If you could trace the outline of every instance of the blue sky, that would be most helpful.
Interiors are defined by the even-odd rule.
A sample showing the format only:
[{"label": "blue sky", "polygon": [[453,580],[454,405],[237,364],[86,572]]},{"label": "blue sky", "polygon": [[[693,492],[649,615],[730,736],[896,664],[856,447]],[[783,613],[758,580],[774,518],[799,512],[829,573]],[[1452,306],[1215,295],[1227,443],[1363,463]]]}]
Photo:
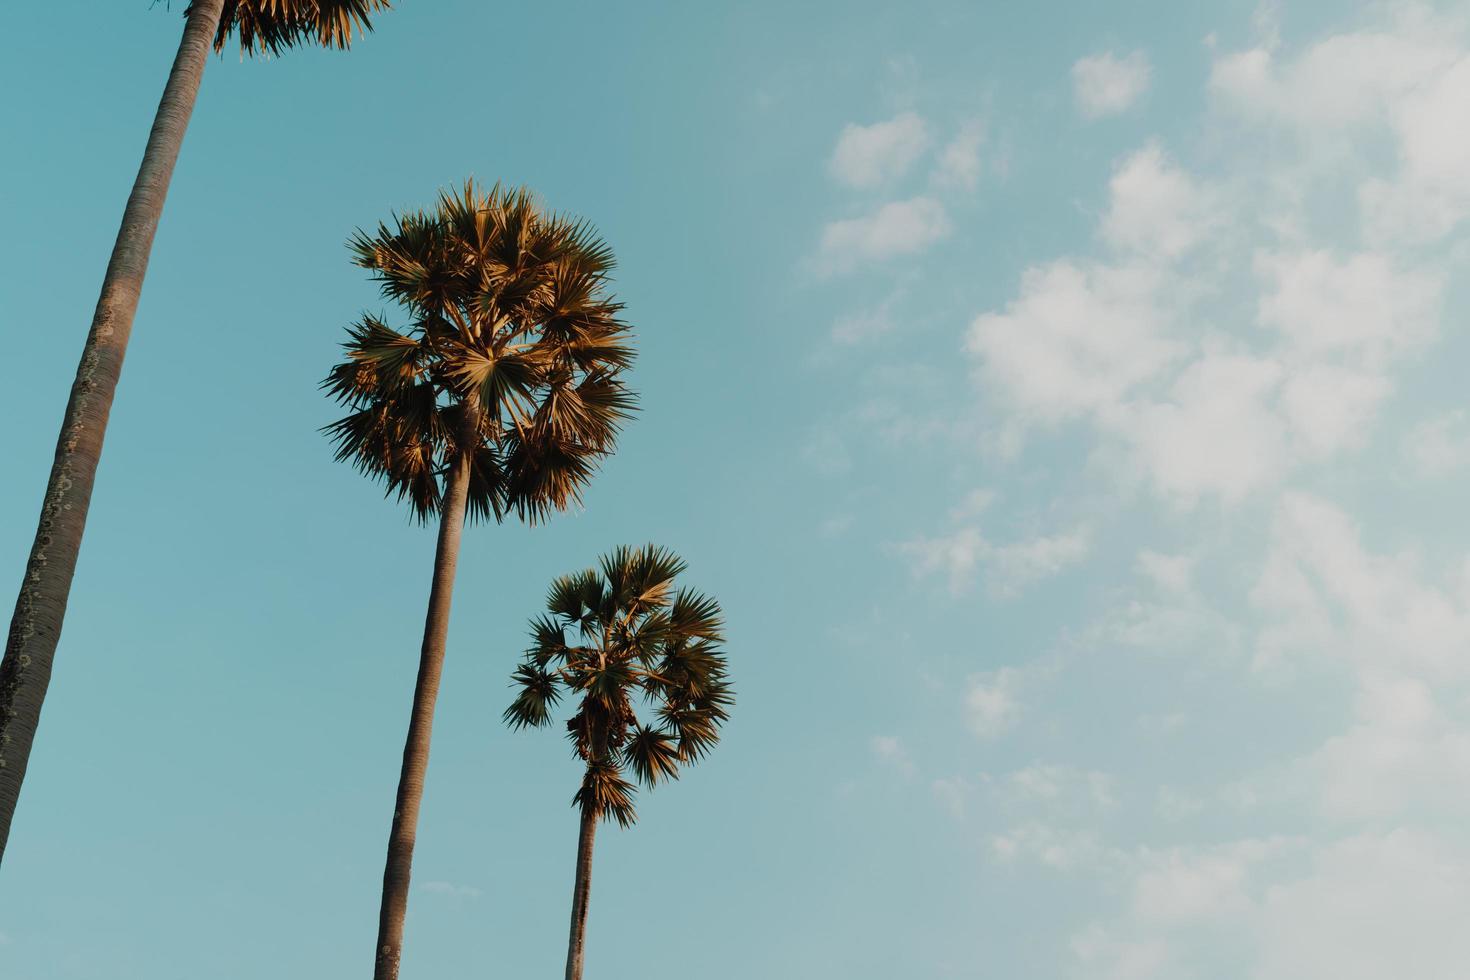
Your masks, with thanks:
[{"label": "blue sky", "polygon": [[[349,978],[366,971],[434,537],[342,464],[317,430],[334,412],[316,388],[351,318],[380,302],[342,246],[349,233],[469,176],[529,184],[549,205],[593,220],[621,257],[618,289],[639,336],[643,412],[577,512],[541,528],[477,527],[466,537],[415,867],[404,977],[554,975],[563,958],[574,849],[576,767],[554,733],[511,734],[500,723],[508,678],[547,583],[619,543],[655,540],[685,555],[690,582],[725,603],[739,704],[723,745],[679,782],[642,798],[638,826],[599,837],[588,943],[591,976],[649,977],[1375,980],[1459,978],[1470,949],[1461,921],[1470,901],[1470,539],[1461,521],[1470,439],[1462,373],[1470,183],[1470,7],[1462,3],[931,3],[571,5],[406,2],[348,56],[304,50],[265,62],[211,61],[161,227],[116,408],[57,668],[0,885],[0,963],[19,980]],[[10,5],[0,12],[0,203],[0,320],[9,371],[0,547],[19,575],[79,345],[180,26],[178,11],[136,3]]]}]

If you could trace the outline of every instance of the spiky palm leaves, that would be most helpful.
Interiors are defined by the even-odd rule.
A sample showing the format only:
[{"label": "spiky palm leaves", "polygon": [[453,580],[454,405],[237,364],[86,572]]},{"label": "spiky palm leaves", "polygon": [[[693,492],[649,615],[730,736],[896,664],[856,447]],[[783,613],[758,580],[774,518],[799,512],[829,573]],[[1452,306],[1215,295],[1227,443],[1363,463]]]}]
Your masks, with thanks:
[{"label": "spiky palm leaves", "polygon": [[155,234],[211,46],[221,51],[237,36],[243,53],[275,53],[287,47],[314,42],[341,49],[370,27],[369,14],[388,7],[388,0],[188,0],[181,40],[154,121],[108,266],[67,405],[36,532],[0,664],[0,852],[3,856],[49,681],[85,527],[95,474]]},{"label": "spiky palm leaves", "polygon": [[330,427],[340,458],[385,481],[388,493],[407,500],[421,521],[440,512],[444,478],[462,459],[470,464],[468,507],[471,518],[499,520],[509,512],[534,523],[576,501],[635,403],[619,376],[634,358],[628,334],[606,289],[614,255],[586,224],[541,212],[527,191],[494,187],[487,192],[468,182],[461,191],[442,193],[436,209],[399,215],[372,233],[360,232],[350,244],[359,265],[372,270],[385,295],[408,314],[404,333],[366,314],[351,328],[346,360],[334,367],[323,385],[352,412]]},{"label": "spiky palm leaves", "polygon": [[[600,568],[557,579],[547,597],[547,613],[531,623],[532,644],[512,677],[518,692],[503,717],[515,728],[550,725],[553,708],[565,694],[578,701],[566,728],[576,754],[584,763],[583,779],[573,801],[581,815],[565,980],[581,980],[594,841],[598,822],[610,817],[626,828],[635,820],[635,787],[625,774],[647,787],[678,776],[680,768],[702,758],[716,742],[734,697],[726,672],[720,606],[711,598],[673,586],[685,563],[667,549],[651,546],[619,549],[602,559]],[[635,700],[653,712],[647,723],[638,718]]]},{"label": "spiky palm leaves", "polygon": [[[675,590],[674,581],[686,565],[669,550],[653,546],[619,549],[601,560],[600,571],[592,569],[556,580],[547,597],[547,614],[531,623],[532,644],[512,677],[517,693],[503,718],[515,728],[546,726],[552,721],[552,709],[564,695],[578,700],[566,727],[577,757],[585,763],[584,777],[573,804],[596,818],[613,818],[626,827],[634,821],[634,786],[625,773],[647,788],[679,775],[679,769],[703,757],[716,742],[733,700],[725,658],[720,607],[714,599],[688,590]],[[638,717],[635,701],[652,711],[645,722]]]},{"label": "spiky palm leaves", "polygon": [[[355,33],[362,34],[371,30],[370,14],[391,7],[390,0],[225,0],[214,40],[215,51],[223,52],[234,35],[237,39],[243,54],[277,54],[289,47],[311,43],[342,49],[349,47]],[[190,0],[186,13],[200,4],[200,0]]]}]

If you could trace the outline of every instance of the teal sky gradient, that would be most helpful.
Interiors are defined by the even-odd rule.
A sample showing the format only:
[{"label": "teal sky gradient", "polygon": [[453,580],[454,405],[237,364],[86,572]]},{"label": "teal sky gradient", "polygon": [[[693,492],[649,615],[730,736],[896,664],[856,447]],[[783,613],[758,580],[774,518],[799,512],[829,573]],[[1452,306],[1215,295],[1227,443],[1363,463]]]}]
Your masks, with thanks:
[{"label": "teal sky gradient", "polygon": [[[1383,133],[1305,136],[1230,116],[1210,78],[1219,58],[1261,45],[1285,66],[1332,34],[1379,30],[1464,51],[1465,6],[1299,4],[995,3],[498,4],[407,0],[348,54],[296,50],[274,60],[212,59],[167,202],[107,442],[55,675],[0,882],[0,976],[22,980],[352,978],[368,970],[386,841],[431,569],[433,534],[333,455],[319,428],[337,416],[317,387],[353,317],[383,304],[343,247],[348,235],[466,178],[528,184],[550,207],[589,218],[618,253],[617,291],[638,334],[641,413],[577,511],[539,528],[474,526],[465,537],[407,921],[404,978],[551,976],[561,968],[574,858],[576,766],[557,733],[511,734],[500,721],[512,671],[549,582],[621,543],[664,543],[689,561],[688,582],[724,603],[738,704],[721,746],[678,782],[641,797],[638,826],[600,834],[592,889],[588,975],[649,980],[1244,977],[1346,980],[1271,931],[1333,882],[1342,852],[1390,883],[1427,864],[1446,875],[1438,909],[1470,896],[1470,837],[1453,828],[1470,804],[1397,784],[1369,788],[1399,808],[1354,807],[1331,780],[1296,797],[1290,787],[1373,721],[1379,678],[1399,706],[1432,682],[1440,711],[1392,730],[1405,758],[1463,758],[1424,784],[1470,775],[1464,714],[1463,453],[1425,477],[1403,461],[1416,434],[1463,403],[1464,228],[1405,245],[1365,239],[1354,220],[1358,172],[1393,175],[1400,146]],[[1178,260],[1207,294],[1171,326],[1191,349],[1269,352],[1251,283],[1271,249],[1369,250],[1443,279],[1430,336],[1352,364],[1391,386],[1351,439],[1321,455],[1289,447],[1276,469],[1240,490],[1162,491],[1101,407],[1042,422],[970,336],[975,318],[1014,308],[1026,271],[1056,261],[1113,262],[1104,231],[1112,176],[1148,145],[1230,200],[1220,255]],[[0,574],[20,574],[79,347],[182,22],[177,7],[66,1],[0,9],[0,205],[0,322],[6,361]],[[1335,606],[1272,605],[1262,569],[1312,563],[1322,499],[1351,518],[1369,596],[1395,586],[1378,620]],[[948,231],[914,252],[851,262],[823,251],[824,228],[915,197],[939,201]],[[844,187],[828,166],[842,132],[908,113],[922,117],[930,137],[916,164],[871,188]],[[1073,63],[1104,51],[1145,53],[1148,86],[1116,114],[1090,120],[1075,101]],[[926,174],[967,122],[983,128],[974,188],[946,189]],[[1275,228],[1243,188],[1302,180],[1304,205]],[[1187,557],[1190,586],[1151,593],[1144,553]],[[833,339],[834,324],[883,308],[894,323],[858,344]],[[1084,553],[1039,564],[1020,545],[1073,529]],[[1442,638],[1452,651],[1421,670],[1373,656]],[[1448,977],[1435,953],[1411,931],[1418,980]],[[1183,926],[1157,913],[1157,894],[1207,910]],[[1390,616],[1431,603],[1427,635]],[[1267,653],[1310,648],[1280,672]],[[1353,565],[1346,543],[1322,567]],[[1008,702],[986,716],[984,691]]]}]

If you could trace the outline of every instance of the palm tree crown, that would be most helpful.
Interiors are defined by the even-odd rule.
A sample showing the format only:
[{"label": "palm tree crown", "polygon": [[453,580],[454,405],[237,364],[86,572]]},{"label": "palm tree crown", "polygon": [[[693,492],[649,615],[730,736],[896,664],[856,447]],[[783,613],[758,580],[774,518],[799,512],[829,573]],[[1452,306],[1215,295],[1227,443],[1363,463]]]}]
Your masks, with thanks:
[{"label": "palm tree crown", "polygon": [[[214,40],[214,50],[222,53],[228,45],[232,34],[238,38],[242,54],[251,55],[258,53],[275,54],[299,44],[316,42],[322,47],[349,48],[354,33],[365,34],[371,30],[370,13],[391,7],[390,0],[225,0]],[[184,13],[193,9],[198,0],[191,0]]]},{"label": "palm tree crown", "polygon": [[471,181],[460,191],[442,193],[435,209],[401,214],[371,233],[359,231],[350,244],[359,265],[373,271],[384,295],[408,314],[404,333],[377,316],[365,315],[350,329],[346,359],[333,368],[322,385],[353,411],[329,427],[341,458],[387,483],[387,493],[409,501],[421,521],[439,513],[443,479],[463,460],[469,463],[468,513],[471,518],[500,520],[510,511],[533,523],[577,501],[601,457],[612,451],[619,424],[631,414],[636,401],[619,377],[634,359],[627,327],[617,318],[622,306],[606,294],[614,255],[585,223],[542,212],[525,189],[480,189]]},{"label": "palm tree crown", "polygon": [[[512,678],[518,693],[503,717],[515,728],[549,725],[552,709],[565,693],[581,699],[566,726],[577,756],[587,764],[574,804],[594,818],[612,817],[625,827],[635,821],[634,786],[622,775],[628,770],[646,788],[679,775],[679,768],[701,758],[716,742],[733,700],[724,654],[721,609],[714,599],[686,589],[675,591],[674,580],[686,565],[668,549],[651,546],[619,549],[602,559],[600,568],[557,579],[547,597],[547,614],[531,623],[532,644]],[[649,723],[640,721],[633,705],[636,696],[654,711]]]}]

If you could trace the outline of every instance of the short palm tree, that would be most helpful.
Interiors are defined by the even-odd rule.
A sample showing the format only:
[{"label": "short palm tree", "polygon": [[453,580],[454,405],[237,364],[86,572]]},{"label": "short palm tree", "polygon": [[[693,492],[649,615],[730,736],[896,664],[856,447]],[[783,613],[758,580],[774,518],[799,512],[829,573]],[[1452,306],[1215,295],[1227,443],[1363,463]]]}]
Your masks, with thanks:
[{"label": "short palm tree", "polygon": [[156,230],[211,46],[220,53],[236,38],[244,54],[275,53],[299,44],[315,43],[345,49],[356,34],[370,30],[369,14],[389,6],[388,0],[191,0],[186,9],[183,33],[127,204],[67,405],[38,524],[0,664],[0,859],[4,852],[52,670],[108,420]]},{"label": "short palm tree", "polygon": [[[675,591],[674,580],[686,567],[670,550],[651,546],[619,549],[602,559],[601,568],[557,579],[547,596],[547,614],[531,622],[532,643],[511,681],[518,692],[503,717],[515,728],[550,725],[553,708],[565,694],[576,700],[576,710],[565,725],[576,755],[586,766],[572,805],[580,809],[580,828],[565,980],[581,980],[593,847],[597,821],[611,817],[625,828],[635,822],[634,789],[625,772],[647,787],[678,776],[680,768],[700,759],[716,743],[734,697],[727,675],[720,606],[714,599],[686,590]],[[646,724],[635,713],[635,699],[654,712]]]},{"label": "short palm tree", "polygon": [[401,306],[407,318],[401,332],[380,318],[365,314],[350,330],[346,359],[332,370],[323,385],[352,411],[329,428],[338,445],[337,457],[386,482],[388,493],[408,502],[419,520],[439,519],[437,549],[417,679],[386,861],[374,977],[387,980],[398,975],[415,833],[429,752],[434,706],[440,682],[461,531],[466,518],[498,521],[511,514],[534,524],[577,501],[635,402],[619,377],[633,359],[629,335],[607,290],[614,256],[585,223],[544,213],[527,191],[496,188],[485,191],[468,182],[462,191],[443,193],[434,209],[398,215],[372,233],[359,232],[350,244],[358,264],[372,271],[385,297]]}]

